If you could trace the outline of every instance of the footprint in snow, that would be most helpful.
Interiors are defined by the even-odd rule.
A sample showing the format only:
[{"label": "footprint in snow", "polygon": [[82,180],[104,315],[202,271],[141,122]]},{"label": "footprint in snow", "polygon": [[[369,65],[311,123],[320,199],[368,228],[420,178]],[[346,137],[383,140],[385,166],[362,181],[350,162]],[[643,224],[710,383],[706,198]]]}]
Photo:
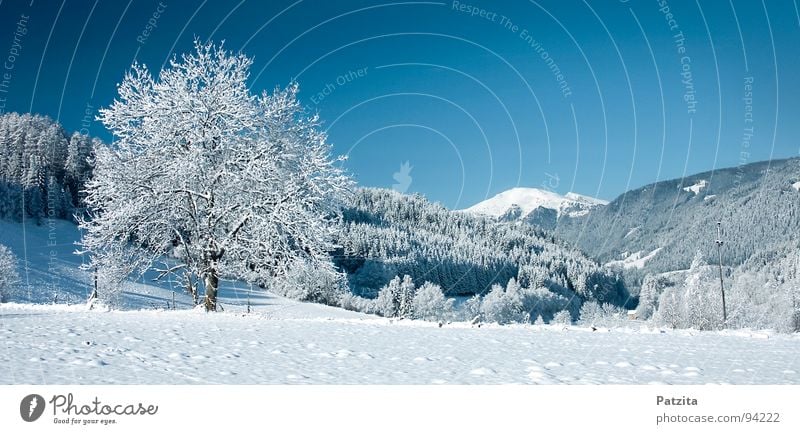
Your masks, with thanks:
[{"label": "footprint in snow", "polygon": [[338,358],[346,358],[352,356],[354,353],[352,351],[345,349],[341,349],[334,353],[335,357]]},{"label": "footprint in snow", "polygon": [[479,376],[484,376],[491,375],[496,373],[497,372],[490,368],[481,367],[481,368],[472,369],[469,373],[472,375]]}]

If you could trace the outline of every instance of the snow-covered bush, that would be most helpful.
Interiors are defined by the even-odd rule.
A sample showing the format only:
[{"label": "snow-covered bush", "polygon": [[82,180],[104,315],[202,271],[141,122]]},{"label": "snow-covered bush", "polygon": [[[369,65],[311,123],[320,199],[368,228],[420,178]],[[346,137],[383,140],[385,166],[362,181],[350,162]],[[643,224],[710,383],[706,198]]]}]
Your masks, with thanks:
[{"label": "snow-covered bush", "polygon": [[439,321],[451,319],[454,300],[446,298],[439,286],[428,282],[426,282],[418,288],[412,302],[414,318],[435,321]]},{"label": "snow-covered bush", "polygon": [[468,321],[480,320],[482,317],[481,309],[482,299],[481,295],[474,295],[465,301],[459,310],[460,316],[461,321]]},{"label": "snow-covered bush", "polygon": [[563,310],[556,313],[551,322],[551,324],[562,325],[570,325],[572,322],[572,317],[568,310]]},{"label": "snow-covered bush", "polygon": [[591,326],[598,325],[599,320],[601,320],[603,313],[602,307],[597,302],[593,301],[587,301],[581,306],[578,323],[587,326]]},{"label": "snow-covered bush", "polygon": [[19,276],[17,271],[18,261],[13,252],[4,245],[0,244],[0,301],[5,301],[19,281]]},{"label": "snow-covered bush", "polygon": [[274,278],[270,283],[269,288],[277,294],[297,300],[314,302],[334,306],[339,306],[343,295],[348,291],[345,276],[337,272],[331,267],[324,267],[300,260],[291,265],[285,275]]},{"label": "snow-covered bush", "polygon": [[565,297],[559,294],[553,292],[544,287],[538,287],[536,288],[522,288],[522,294],[523,310],[531,320],[541,316],[544,318],[552,318],[556,313],[569,307],[570,301]]},{"label": "snow-covered bush", "polygon": [[584,303],[580,310],[579,324],[587,326],[618,327],[624,326],[627,320],[627,311],[623,308],[607,303],[602,304],[592,301]]},{"label": "snow-covered bush", "polygon": [[340,306],[347,310],[370,314],[382,314],[377,305],[376,299],[369,299],[348,292],[343,294],[340,299]]},{"label": "snow-covered bush", "polygon": [[526,322],[529,317],[524,312],[521,295],[521,291],[513,277],[509,282],[508,286],[505,290],[501,285],[495,284],[489,293],[485,296],[481,305],[481,313],[484,320],[488,322],[495,322],[499,324],[505,324],[519,322]]}]

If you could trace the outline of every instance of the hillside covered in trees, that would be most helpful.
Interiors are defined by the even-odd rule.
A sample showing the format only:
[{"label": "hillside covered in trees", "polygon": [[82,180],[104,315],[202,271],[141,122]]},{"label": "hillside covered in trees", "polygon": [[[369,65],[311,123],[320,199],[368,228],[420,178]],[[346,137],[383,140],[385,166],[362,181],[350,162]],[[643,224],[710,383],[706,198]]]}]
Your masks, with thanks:
[{"label": "hillside covered in trees", "polygon": [[[585,216],[560,220],[554,235],[575,244],[590,256],[603,263],[618,261],[625,269],[626,282],[637,288],[646,274],[688,269],[697,252],[708,258],[716,257],[717,221],[721,222],[723,234],[722,263],[734,268],[759,255],[772,251],[796,250],[800,244],[800,158],[761,162],[697,174],[680,179],[659,182],[626,192],[605,206],[594,208]],[[630,255],[648,258],[637,262],[623,260]]]},{"label": "hillside covered in trees", "polygon": [[488,218],[448,210],[417,195],[403,195],[393,191],[378,189],[360,189],[344,213],[344,230],[339,243],[343,249],[335,256],[337,265],[347,272],[351,286],[358,293],[371,295],[397,275],[408,275],[419,281],[428,281],[441,286],[446,296],[484,294],[496,283],[505,285],[512,277],[525,287],[543,287],[569,298],[576,296],[583,300],[596,300],[623,306],[629,302],[627,291],[616,273],[602,268],[579,251],[530,226],[516,223],[500,223]]}]

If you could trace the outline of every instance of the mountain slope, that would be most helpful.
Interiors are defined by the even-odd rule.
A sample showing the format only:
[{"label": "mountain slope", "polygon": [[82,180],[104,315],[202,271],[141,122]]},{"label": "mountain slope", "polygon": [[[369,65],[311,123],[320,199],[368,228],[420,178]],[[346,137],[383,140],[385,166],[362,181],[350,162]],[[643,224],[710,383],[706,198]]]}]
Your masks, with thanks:
[{"label": "mountain slope", "polygon": [[800,191],[793,187],[800,179],[800,158],[751,163],[752,164],[706,172],[679,179],[658,182],[625,193],[606,206],[594,208],[586,215],[560,221],[555,231],[556,236],[573,243],[589,255],[602,262],[623,261],[629,257],[638,258],[637,267],[627,267],[625,274],[627,282],[636,286],[645,274],[687,269],[698,249],[706,258],[716,258],[717,221],[721,221],[723,233],[722,262],[727,266],[738,266],[756,254],[774,249],[796,251],[800,241]]}]

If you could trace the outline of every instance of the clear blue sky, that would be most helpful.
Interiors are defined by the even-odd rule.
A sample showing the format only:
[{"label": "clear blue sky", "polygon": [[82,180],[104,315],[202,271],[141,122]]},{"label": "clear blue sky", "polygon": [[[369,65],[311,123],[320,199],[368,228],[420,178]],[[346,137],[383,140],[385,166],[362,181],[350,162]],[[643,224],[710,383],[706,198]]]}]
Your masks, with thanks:
[{"label": "clear blue sky", "polygon": [[[399,184],[452,208],[462,208],[513,186],[546,186],[560,193],[572,191],[608,199],[650,182],[741,163],[798,155],[798,68],[800,21],[795,2],[787,1],[509,1],[424,2],[291,0],[287,1],[86,1],[2,0],[0,6],[1,103],[3,111],[36,112],[56,118],[69,130],[87,129],[93,136],[111,137],[93,117],[114,99],[117,84],[134,58],[157,70],[172,54],[191,50],[193,37],[221,41],[256,58],[251,79],[253,90],[270,89],[298,79],[303,101],[322,116],[337,154],[349,154],[348,168],[362,185],[391,188],[402,162],[411,163],[410,181]],[[742,140],[750,127],[753,138]]]}]

